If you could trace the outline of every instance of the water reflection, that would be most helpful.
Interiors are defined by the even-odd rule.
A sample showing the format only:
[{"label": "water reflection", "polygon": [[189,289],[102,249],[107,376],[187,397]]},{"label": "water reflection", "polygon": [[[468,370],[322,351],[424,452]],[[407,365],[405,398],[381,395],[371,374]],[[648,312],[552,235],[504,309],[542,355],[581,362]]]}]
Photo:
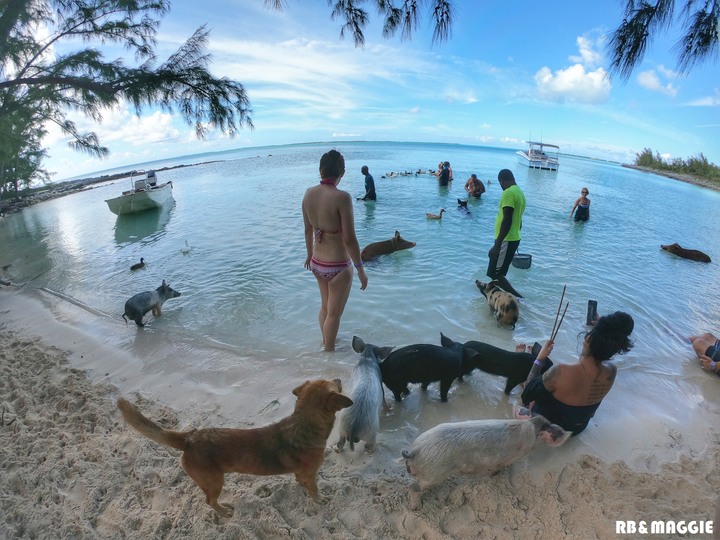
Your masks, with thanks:
[{"label": "water reflection", "polygon": [[155,210],[150,210],[134,214],[124,214],[117,217],[115,228],[115,241],[118,245],[137,242],[145,238],[163,230],[170,218],[176,202],[171,197],[162,208]]}]

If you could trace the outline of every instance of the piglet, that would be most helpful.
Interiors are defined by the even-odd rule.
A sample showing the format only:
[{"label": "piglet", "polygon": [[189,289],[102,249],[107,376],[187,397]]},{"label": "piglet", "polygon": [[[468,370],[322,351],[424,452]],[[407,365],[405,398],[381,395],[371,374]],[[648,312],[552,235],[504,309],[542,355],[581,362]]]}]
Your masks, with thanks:
[{"label": "piglet", "polygon": [[440,381],[440,396],[442,402],[447,402],[447,395],[453,381],[461,375],[463,354],[471,355],[475,352],[470,350],[465,351],[462,344],[453,342],[441,334],[441,342],[449,344],[446,347],[428,344],[418,344],[402,347],[393,351],[380,365],[383,383],[393,392],[396,401],[401,401],[403,396],[409,394],[408,383],[421,383],[424,390],[433,382]]},{"label": "piglet", "polygon": [[336,452],[342,452],[346,439],[349,443],[350,449],[354,451],[354,443],[364,440],[364,450],[369,453],[374,452],[379,425],[379,416],[381,406],[387,410],[382,384],[380,368],[380,361],[390,354],[392,347],[377,347],[371,344],[366,344],[361,338],[354,336],[352,342],[352,349],[361,354],[360,358],[353,370],[351,383],[352,387],[350,394],[353,404],[341,411],[339,425],[340,437],[336,445]]},{"label": "piglet", "polygon": [[421,434],[413,443],[410,450],[402,452],[408,473],[415,477],[416,482],[410,488],[410,509],[420,509],[422,505],[422,494],[429,488],[439,484],[452,475],[494,474],[529,453],[540,439],[550,446],[561,446],[572,434],[538,415],[533,417],[527,409],[518,408],[515,414],[522,419],[496,420],[479,420],[441,424]]},{"label": "piglet", "polygon": [[399,232],[397,230],[391,239],[383,241],[372,243],[366,246],[361,253],[361,261],[367,261],[382,255],[389,254],[397,251],[415,247],[417,243],[408,241],[402,238]]}]

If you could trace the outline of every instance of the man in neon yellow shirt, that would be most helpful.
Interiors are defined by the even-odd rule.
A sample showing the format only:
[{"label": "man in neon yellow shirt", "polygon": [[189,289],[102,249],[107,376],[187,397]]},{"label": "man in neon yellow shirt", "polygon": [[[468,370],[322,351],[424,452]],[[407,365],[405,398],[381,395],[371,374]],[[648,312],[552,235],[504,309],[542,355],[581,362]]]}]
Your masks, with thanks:
[{"label": "man in neon yellow shirt", "polygon": [[498,175],[498,180],[503,190],[495,223],[495,241],[488,254],[489,262],[487,274],[492,280],[496,280],[503,289],[518,297],[523,297],[512,286],[505,277],[521,240],[522,217],[526,206],[525,196],[516,183],[512,172],[508,169],[502,169]]}]

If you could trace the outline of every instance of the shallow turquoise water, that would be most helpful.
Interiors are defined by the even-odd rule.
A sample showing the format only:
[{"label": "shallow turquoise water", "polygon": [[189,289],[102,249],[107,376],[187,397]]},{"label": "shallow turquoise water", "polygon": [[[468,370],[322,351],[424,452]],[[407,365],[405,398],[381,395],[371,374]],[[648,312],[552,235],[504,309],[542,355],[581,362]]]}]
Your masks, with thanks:
[{"label": "shallow turquoise water", "polygon": [[[318,181],[317,164],[328,145],[292,145],[164,161],[163,165],[214,161],[159,173],[160,181],[174,181],[174,203],[161,213],[117,218],[103,202],[126,188],[126,181],[107,183],[81,193],[46,202],[0,220],[1,265],[11,264],[7,275],[31,289],[45,288],[63,297],[52,305],[60,312],[68,301],[85,306],[89,317],[73,318],[73,323],[101,333],[108,342],[133,352],[155,339],[168,340],[194,358],[186,364],[169,356],[147,365],[147,371],[185,372],[201,381],[203,371],[216,372],[220,382],[210,383],[210,392],[222,393],[222,380],[231,380],[240,363],[254,374],[233,383],[242,386],[262,378],[268,369],[323,375],[332,372],[329,361],[349,369],[357,358],[348,346],[354,333],[375,344],[439,343],[440,331],[457,340],[479,339],[510,349],[517,342],[543,341],[551,330],[564,284],[570,307],[558,336],[555,357],[562,362],[577,358],[588,298],[598,300],[600,314],[623,309],[635,317],[635,349],[621,359],[614,409],[604,404],[599,411],[620,412],[629,396],[663,407],[662,395],[675,392],[688,406],[704,399],[702,387],[688,386],[684,378],[701,376],[683,336],[699,331],[719,330],[720,306],[719,193],[595,160],[562,155],[558,173],[523,169],[516,161],[514,151],[457,145],[382,143],[349,143],[336,146],[346,157],[347,172],[339,187],[359,197],[364,191],[360,167],[367,164],[376,181],[378,202],[355,202],[356,230],[361,245],[389,238],[397,230],[418,247],[381,258],[368,265],[369,286],[361,292],[357,278],[343,316],[336,355],[321,354],[317,317],[319,298],[314,277],[303,268],[305,253],[300,203],[305,189]],[[509,280],[525,296],[516,330],[498,327],[473,281],[484,278],[501,188],[496,181],[498,169],[511,167],[528,200],[520,252],[533,254],[530,270],[510,269]],[[183,295],[164,304],[164,315],[141,332],[120,319],[127,297],[157,287],[164,278]],[[440,188],[432,175],[381,178],[386,172],[434,168],[440,159],[452,162],[455,179],[449,188]],[[476,375],[471,382],[483,407],[498,407],[503,383],[499,378]],[[493,180],[482,200],[469,202],[469,215],[456,207],[468,175]],[[658,249],[661,244],[675,242],[707,252],[715,262],[705,265],[680,259]],[[567,216],[583,185],[590,189],[591,221],[577,225]],[[448,210],[441,221],[426,220],[425,212]],[[147,268],[133,273],[128,268],[144,256]],[[660,414],[676,415],[677,403]],[[188,254],[181,252],[186,240],[192,248]]]}]

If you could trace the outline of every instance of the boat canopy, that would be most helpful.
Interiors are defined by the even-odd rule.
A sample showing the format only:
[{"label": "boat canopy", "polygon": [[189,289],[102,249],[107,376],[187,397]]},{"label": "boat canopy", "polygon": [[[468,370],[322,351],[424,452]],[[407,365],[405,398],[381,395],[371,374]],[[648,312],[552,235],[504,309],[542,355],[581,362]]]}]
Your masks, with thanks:
[{"label": "boat canopy", "polygon": [[530,141],[526,141],[527,144],[532,145],[536,145],[542,147],[546,147],[555,148],[559,150],[560,147],[557,145],[539,142]]}]

